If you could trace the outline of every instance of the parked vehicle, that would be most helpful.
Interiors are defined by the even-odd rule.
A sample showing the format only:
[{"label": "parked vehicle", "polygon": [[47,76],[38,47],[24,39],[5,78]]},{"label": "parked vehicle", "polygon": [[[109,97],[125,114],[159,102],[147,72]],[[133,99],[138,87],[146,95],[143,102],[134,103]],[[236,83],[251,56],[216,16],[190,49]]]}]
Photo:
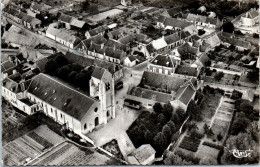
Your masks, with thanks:
[{"label": "parked vehicle", "polygon": [[141,102],[136,101],[129,99],[125,99],[124,101],[124,105],[132,108],[139,109],[137,110],[141,109]]}]

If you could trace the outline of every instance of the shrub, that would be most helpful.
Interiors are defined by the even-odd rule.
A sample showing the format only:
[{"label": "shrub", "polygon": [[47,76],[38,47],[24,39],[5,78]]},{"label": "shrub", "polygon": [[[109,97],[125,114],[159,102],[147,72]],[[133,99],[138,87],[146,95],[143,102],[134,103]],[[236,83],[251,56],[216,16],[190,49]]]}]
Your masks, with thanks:
[{"label": "shrub", "polygon": [[205,141],[202,143],[202,144],[213,148],[221,150],[223,147],[223,146],[216,144]]},{"label": "shrub", "polygon": [[197,130],[192,130],[190,134],[190,136],[191,138],[197,140],[195,139],[200,139],[204,137],[204,134],[199,133]]},{"label": "shrub", "polygon": [[224,138],[223,137],[221,133],[220,132],[217,136],[217,140],[220,141]]}]

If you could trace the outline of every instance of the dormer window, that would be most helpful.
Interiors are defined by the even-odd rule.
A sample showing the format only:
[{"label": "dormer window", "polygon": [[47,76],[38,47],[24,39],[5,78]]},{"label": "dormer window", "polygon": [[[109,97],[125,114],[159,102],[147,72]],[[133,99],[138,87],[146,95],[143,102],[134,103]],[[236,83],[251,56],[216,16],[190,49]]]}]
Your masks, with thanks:
[{"label": "dormer window", "polygon": [[35,87],[35,91],[36,90],[39,88]]},{"label": "dormer window", "polygon": [[96,113],[98,110],[97,106],[94,110]]},{"label": "dormer window", "polygon": [[53,99],[56,100],[56,97]]},{"label": "dormer window", "polygon": [[65,102],[64,105],[65,106],[68,104]]},{"label": "dormer window", "polygon": [[44,95],[45,95],[46,97],[47,93],[46,91]]},{"label": "dormer window", "polygon": [[54,93],[57,91],[53,90],[53,94]]},{"label": "dormer window", "polygon": [[156,60],[153,62],[157,64],[158,60]]}]

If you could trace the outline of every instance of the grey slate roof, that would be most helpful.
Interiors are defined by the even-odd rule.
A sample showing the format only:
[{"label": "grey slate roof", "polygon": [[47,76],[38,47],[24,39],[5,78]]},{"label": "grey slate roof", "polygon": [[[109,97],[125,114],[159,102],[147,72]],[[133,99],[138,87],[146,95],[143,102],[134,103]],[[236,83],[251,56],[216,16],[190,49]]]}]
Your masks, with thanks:
[{"label": "grey slate roof", "polygon": [[41,73],[33,79],[28,89],[28,93],[29,92],[37,97],[71,116],[76,119],[80,121],[87,113],[91,106],[97,101],[79,92],[72,88],[71,88],[64,83],[52,77],[45,74]]}]

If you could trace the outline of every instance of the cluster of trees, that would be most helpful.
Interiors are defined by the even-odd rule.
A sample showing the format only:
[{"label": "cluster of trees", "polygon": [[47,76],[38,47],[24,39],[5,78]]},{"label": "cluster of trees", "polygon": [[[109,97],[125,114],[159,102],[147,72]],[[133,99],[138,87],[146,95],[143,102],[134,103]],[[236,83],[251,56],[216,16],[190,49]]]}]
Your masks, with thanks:
[{"label": "cluster of trees", "polygon": [[260,70],[254,69],[252,70],[247,73],[247,77],[250,81],[254,82],[258,82],[259,80],[259,71]]},{"label": "cluster of trees", "polygon": [[[224,162],[224,163],[231,164],[255,164],[259,163],[260,154],[259,151],[259,138],[258,131],[259,133],[258,125],[256,121],[255,121],[245,128],[245,132],[242,132],[227,139],[226,144],[227,149],[224,150],[223,158]],[[252,152],[249,157],[243,158],[235,158],[231,152],[228,150],[233,150],[231,149],[235,148],[239,150],[252,150]]]},{"label": "cluster of trees", "polygon": [[218,81],[219,81],[223,78],[224,74],[223,72],[217,72],[215,76],[214,77],[215,80]]},{"label": "cluster of trees", "polygon": [[59,55],[54,58],[50,59],[49,59],[45,66],[45,73],[50,74],[48,75],[53,75],[59,78],[84,90],[88,91],[89,89],[89,80],[91,79],[91,75],[93,71],[93,67],[92,66],[87,69],[84,69],[81,65],[77,64],[72,64],[68,62],[68,60],[63,56]]},{"label": "cluster of trees", "polygon": [[[164,160],[164,164],[167,165],[192,165],[201,164],[201,161],[200,159],[196,157],[191,154],[188,154],[183,152],[179,150],[178,150],[174,152],[172,152],[170,151],[165,154],[166,156],[166,158]],[[204,161],[204,160],[202,161],[203,163]]]},{"label": "cluster of trees", "polygon": [[172,140],[176,138],[176,137],[177,136],[173,137],[174,136],[184,120],[186,116],[186,115],[185,111],[181,109],[176,109],[178,110],[174,111],[170,103],[169,103],[162,105],[159,103],[155,103],[154,107],[153,105],[154,112],[151,113],[147,112],[143,112],[139,117],[131,126],[127,132],[129,136],[133,142],[136,147],[138,147],[143,144],[149,143],[150,144],[154,147],[157,152],[157,155],[161,155],[167,147]]},{"label": "cluster of trees", "polygon": [[207,85],[206,85],[203,90],[203,93],[213,94],[216,95],[214,94],[219,94],[224,95],[224,91],[218,88],[213,88]]},{"label": "cluster of trees", "polygon": [[232,92],[231,99],[237,100],[241,99],[242,95],[242,93],[238,91],[235,90]]}]

